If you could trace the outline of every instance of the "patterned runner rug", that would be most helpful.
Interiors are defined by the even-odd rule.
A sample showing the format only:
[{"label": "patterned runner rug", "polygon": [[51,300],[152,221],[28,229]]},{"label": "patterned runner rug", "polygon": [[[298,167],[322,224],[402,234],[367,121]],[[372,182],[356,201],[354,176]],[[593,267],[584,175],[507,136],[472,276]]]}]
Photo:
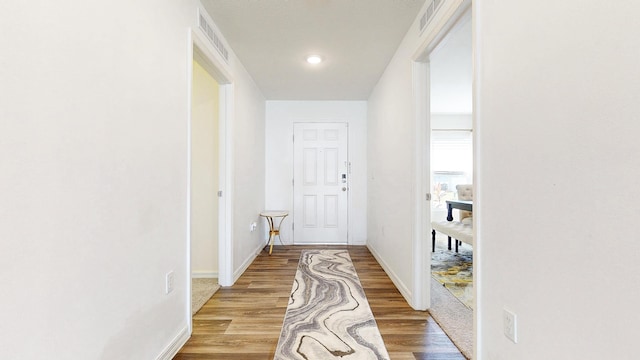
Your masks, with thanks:
[{"label": "patterned runner rug", "polygon": [[293,360],[340,359],[347,360],[390,359],[358,277],[347,250],[304,250],[301,255],[274,360]]}]

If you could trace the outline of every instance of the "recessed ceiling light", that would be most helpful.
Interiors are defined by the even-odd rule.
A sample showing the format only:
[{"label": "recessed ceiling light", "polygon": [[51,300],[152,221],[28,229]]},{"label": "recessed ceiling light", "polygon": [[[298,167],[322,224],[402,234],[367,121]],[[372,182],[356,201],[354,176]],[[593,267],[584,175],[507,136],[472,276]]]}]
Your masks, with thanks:
[{"label": "recessed ceiling light", "polygon": [[307,62],[311,64],[319,64],[321,61],[322,63],[322,58],[320,56],[316,55],[312,55],[308,57],[307,58]]}]

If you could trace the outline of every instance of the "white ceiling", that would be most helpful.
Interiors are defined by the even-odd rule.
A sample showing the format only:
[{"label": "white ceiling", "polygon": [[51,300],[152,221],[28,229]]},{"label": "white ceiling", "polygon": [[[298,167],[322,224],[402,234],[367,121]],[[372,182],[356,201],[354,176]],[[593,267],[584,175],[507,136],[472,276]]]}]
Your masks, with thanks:
[{"label": "white ceiling", "polygon": [[[233,50],[268,100],[366,100],[426,0],[200,0]],[[307,64],[305,60],[309,54],[318,54],[325,59],[318,67]]]}]

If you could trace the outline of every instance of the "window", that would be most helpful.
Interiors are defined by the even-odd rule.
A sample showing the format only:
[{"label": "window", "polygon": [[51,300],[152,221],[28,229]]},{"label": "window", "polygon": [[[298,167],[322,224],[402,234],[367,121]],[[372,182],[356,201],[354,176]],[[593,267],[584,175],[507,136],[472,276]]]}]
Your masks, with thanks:
[{"label": "window", "polygon": [[433,129],[431,135],[431,151],[432,191],[432,220],[437,221],[446,219],[446,200],[457,199],[456,185],[461,184],[471,184],[473,176],[473,158],[472,135],[471,130],[441,130]]}]

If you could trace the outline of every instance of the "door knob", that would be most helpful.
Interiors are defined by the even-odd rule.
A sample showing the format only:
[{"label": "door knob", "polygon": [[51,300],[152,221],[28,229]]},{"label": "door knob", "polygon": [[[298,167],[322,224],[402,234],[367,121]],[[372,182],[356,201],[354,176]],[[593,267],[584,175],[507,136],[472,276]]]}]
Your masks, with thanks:
[{"label": "door knob", "polygon": [[346,187],[342,187],[342,191],[346,191],[348,189]]}]

